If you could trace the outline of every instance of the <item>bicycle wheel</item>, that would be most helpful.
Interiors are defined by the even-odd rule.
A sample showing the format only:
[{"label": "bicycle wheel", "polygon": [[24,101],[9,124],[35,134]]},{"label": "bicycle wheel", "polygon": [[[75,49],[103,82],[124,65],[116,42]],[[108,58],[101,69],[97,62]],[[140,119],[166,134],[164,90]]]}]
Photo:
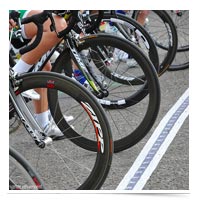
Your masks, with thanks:
[{"label": "bicycle wheel", "polygon": [[[147,31],[152,37],[154,40],[156,44],[159,56],[160,63],[160,67],[159,76],[161,76],[169,67],[173,61],[175,57],[178,45],[178,38],[176,29],[175,25],[173,21],[166,11],[162,10],[150,10],[148,15],[146,19],[146,22],[144,26]],[[139,11],[134,11],[133,17],[137,20],[139,15]]]},{"label": "bicycle wheel", "polygon": [[[57,125],[65,135],[67,139],[59,140],[53,140],[52,144],[49,145],[42,149],[37,146],[23,129],[16,134],[10,135],[10,144],[16,148],[31,164],[37,171],[44,182],[47,190],[88,189],[99,189],[105,180],[111,166],[112,154],[113,150],[111,132],[107,119],[103,110],[94,97],[84,88],[74,81],[57,73],[49,72],[37,72],[25,74],[17,78],[20,82],[20,84],[16,94],[19,94],[30,89],[43,88],[44,90],[48,89],[49,106],[53,118],[57,123]],[[73,142],[78,138],[73,138],[76,132],[82,133],[79,136],[80,141],[82,137],[92,138],[96,147],[96,152],[91,152],[81,148]],[[64,116],[73,115],[74,119],[70,124],[62,119]],[[30,112],[34,113],[33,108],[33,102],[31,101],[25,103],[28,107]]]},{"label": "bicycle wheel", "polygon": [[44,188],[44,184],[41,180],[39,176],[32,167],[25,159],[22,155],[19,154],[16,150],[11,147],[9,147],[9,189],[12,190],[42,190],[46,188]]},{"label": "bicycle wheel", "polygon": [[181,70],[185,69],[189,67],[189,10],[170,10],[172,11],[168,11],[168,13],[172,19],[176,27],[178,35],[178,46],[176,56],[173,62],[169,68],[169,70],[173,71],[174,70]]},{"label": "bicycle wheel", "polygon": [[[105,89],[108,93],[108,96],[98,100],[102,105],[104,107],[111,126],[114,142],[114,151],[117,152],[124,150],[132,146],[141,140],[150,130],[158,114],[160,102],[160,91],[158,79],[155,69],[147,57],[142,53],[143,52],[130,42],[122,38],[104,34],[99,34],[82,38],[77,47],[78,52],[88,52],[87,57],[82,56],[84,63],[87,59],[87,68],[89,64],[93,69],[97,77],[101,78],[102,82],[104,83]],[[59,73],[61,73],[67,69],[71,70],[71,66],[65,64],[70,62],[70,53],[68,49],[65,49],[60,55],[56,61],[53,70]],[[114,54],[117,52],[123,53],[130,56],[132,61],[134,61],[137,67],[128,68],[125,61],[116,59]],[[91,150],[95,150],[92,143],[89,146]],[[145,77],[143,79],[138,77]]]},{"label": "bicycle wheel", "polygon": [[[157,49],[153,40],[146,30],[138,23],[133,19],[124,15],[120,14],[114,14],[104,13],[104,14],[101,25],[99,28],[100,33],[101,32],[110,33],[110,34],[119,36],[127,39],[132,42],[140,48],[149,58],[153,64],[157,72],[158,70],[159,72],[159,58],[158,54]],[[94,20],[96,19],[98,15],[90,15],[91,19]]]}]

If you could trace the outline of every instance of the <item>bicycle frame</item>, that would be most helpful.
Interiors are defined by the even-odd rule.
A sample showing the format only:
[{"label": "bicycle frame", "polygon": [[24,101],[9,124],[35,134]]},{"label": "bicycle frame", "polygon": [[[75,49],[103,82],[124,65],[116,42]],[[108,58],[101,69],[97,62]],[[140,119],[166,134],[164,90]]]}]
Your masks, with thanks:
[{"label": "bicycle frame", "polygon": [[[79,35],[74,31],[73,30],[71,25],[67,25],[70,26],[66,29],[72,30],[65,34],[60,37],[60,35],[56,30],[55,26],[54,21],[51,15],[48,16],[51,18],[52,23],[51,28],[57,33],[58,37],[64,39],[53,48],[41,57],[40,61],[31,68],[29,72],[34,71],[42,71],[44,67],[63,40],[64,40],[67,45],[70,50],[71,55],[78,69],[82,72],[89,84],[94,93],[98,98],[102,98],[108,96],[108,91],[104,89],[101,82],[95,78],[94,72],[93,71],[90,66],[84,63],[80,55],[77,51],[76,46],[76,42],[81,42],[81,38],[80,40]],[[92,24],[88,29],[88,27],[84,25],[84,20],[82,19],[87,19],[88,16],[89,18],[89,14],[87,11],[82,17],[79,13],[78,17],[78,21],[77,24],[79,31],[80,31],[85,34],[84,35],[90,32],[96,28],[99,24],[100,23],[103,16],[103,11],[99,11],[99,15],[98,18],[94,24]],[[22,38],[20,30],[18,36],[16,37]],[[21,24],[21,22],[19,18],[17,23]],[[100,54],[102,58],[101,51],[97,51],[100,53]],[[104,55],[104,59],[106,59],[105,57]],[[97,86],[98,84],[99,88]]]},{"label": "bicycle frame", "polygon": [[[49,137],[45,137],[43,131],[36,121],[31,112],[27,106],[25,101],[23,97],[19,94],[17,84],[24,80],[17,80],[16,81],[15,76],[12,72],[12,69],[10,69],[10,73],[9,90],[9,96],[16,111],[19,117],[25,128],[29,134],[35,142],[40,148],[44,148],[44,147],[52,142],[52,139]],[[13,84],[14,86],[14,87],[12,86]],[[42,134],[42,138],[41,136]]]},{"label": "bicycle frame", "polygon": [[[17,84],[24,80],[20,80],[20,76],[18,76],[19,80],[16,80],[14,73],[10,67],[9,69],[9,80],[10,78],[9,87],[9,98],[11,101],[18,115],[20,120],[29,134],[35,142],[40,148],[44,148],[44,147],[52,142],[51,138],[44,135],[43,131],[36,121],[31,112],[27,106],[25,101],[23,97],[18,93],[17,88]],[[80,54],[77,51],[73,41],[70,37],[73,37],[73,35],[69,33],[70,36],[67,36],[63,37],[64,40],[71,52],[72,57],[76,64],[79,69],[81,70],[91,86],[98,95],[98,90],[90,76],[84,63],[81,58]],[[61,43],[62,39],[56,46],[43,55],[37,64],[33,65],[33,66],[29,71],[29,72],[38,71],[42,71],[44,67],[58,47]],[[21,35],[21,31],[20,30],[18,36],[20,39]],[[10,59],[12,58],[10,55]],[[11,47],[12,49],[12,44]],[[41,137],[42,134],[42,139]]]},{"label": "bicycle frame", "polygon": [[[29,71],[29,72],[38,71],[42,71],[46,64],[50,59],[53,54],[62,42],[64,39],[64,43],[69,50],[73,61],[74,61],[78,69],[81,71],[88,82],[93,91],[92,92],[99,98],[103,98],[103,97],[108,95],[108,94],[103,88],[103,87],[99,81],[95,79],[95,77],[94,73],[89,65],[86,65],[83,61],[79,52],[77,51],[75,41],[79,43],[81,42],[81,38],[80,41],[77,37],[78,34],[74,32],[73,34],[72,31],[62,39],[56,46],[43,55],[37,64],[33,65],[33,66]],[[100,88],[99,90],[96,85],[96,83]],[[101,56],[100,50],[98,50],[98,54],[99,52]]]}]

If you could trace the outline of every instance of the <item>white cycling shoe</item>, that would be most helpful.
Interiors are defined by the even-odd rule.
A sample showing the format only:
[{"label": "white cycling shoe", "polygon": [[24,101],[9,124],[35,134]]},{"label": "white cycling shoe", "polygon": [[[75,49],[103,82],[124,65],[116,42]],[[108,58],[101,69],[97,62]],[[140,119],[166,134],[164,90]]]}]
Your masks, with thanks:
[{"label": "white cycling shoe", "polygon": [[[49,121],[49,122],[44,129],[45,136],[46,135],[50,137],[54,140],[61,140],[66,138],[66,137],[61,131],[55,123],[52,117],[51,117]],[[65,120],[68,122],[73,120],[75,118],[72,116],[64,116]],[[72,125],[71,128],[74,128]]]},{"label": "white cycling shoe", "polygon": [[134,68],[138,66],[138,63],[133,59],[127,59],[126,62],[128,68]]},{"label": "white cycling shoe", "polygon": [[49,120],[49,122],[44,129],[45,136],[46,134],[47,136],[52,138],[54,140],[60,140],[66,138],[66,137],[60,130],[56,125],[55,123],[51,123]]}]

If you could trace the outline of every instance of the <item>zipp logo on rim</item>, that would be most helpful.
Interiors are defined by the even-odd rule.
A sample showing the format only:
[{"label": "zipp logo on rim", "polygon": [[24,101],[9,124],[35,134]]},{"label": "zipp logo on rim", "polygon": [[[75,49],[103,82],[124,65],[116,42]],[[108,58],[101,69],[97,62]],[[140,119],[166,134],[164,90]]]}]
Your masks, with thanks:
[{"label": "zipp logo on rim", "polygon": [[82,105],[84,109],[85,109],[89,116],[92,121],[92,122],[94,126],[97,139],[97,145],[98,151],[101,151],[101,153],[104,153],[104,144],[102,130],[98,119],[96,115],[91,107],[88,103],[81,102]]}]

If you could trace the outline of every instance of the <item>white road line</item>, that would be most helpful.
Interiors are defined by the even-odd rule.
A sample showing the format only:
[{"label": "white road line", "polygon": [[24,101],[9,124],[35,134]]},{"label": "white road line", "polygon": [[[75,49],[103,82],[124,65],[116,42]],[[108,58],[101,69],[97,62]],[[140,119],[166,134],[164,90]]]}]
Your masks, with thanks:
[{"label": "white road line", "polygon": [[173,140],[184,121],[187,117],[189,113],[189,89],[187,89],[183,95],[179,99],[176,103],[168,112],[162,120],[146,144],[133,164],[116,189],[117,190],[142,190],[144,186],[162,158],[170,144]]}]

